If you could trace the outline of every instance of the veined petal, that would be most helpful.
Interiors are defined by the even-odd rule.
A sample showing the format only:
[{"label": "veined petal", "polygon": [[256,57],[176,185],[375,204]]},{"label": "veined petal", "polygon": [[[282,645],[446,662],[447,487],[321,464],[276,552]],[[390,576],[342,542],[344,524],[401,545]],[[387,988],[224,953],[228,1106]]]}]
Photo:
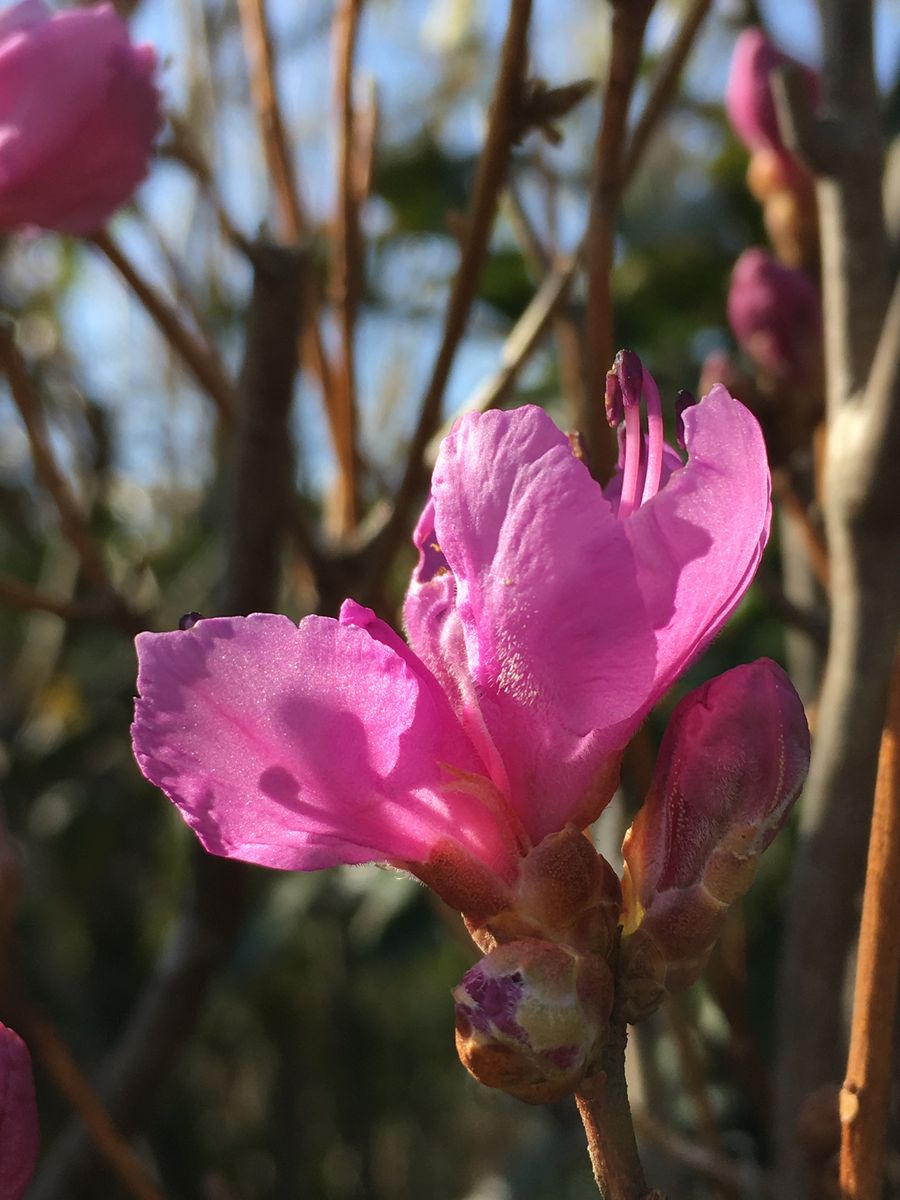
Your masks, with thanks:
[{"label": "veined petal", "polygon": [[491,806],[491,792],[479,761],[448,708],[440,709],[428,684],[409,659],[361,626],[308,616],[298,627],[285,616],[260,615],[203,620],[187,631],[138,636],[140,668],[133,738],[136,757],[147,778],[168,794],[210,852],[279,868],[314,869],[337,864],[384,860],[424,863],[440,843],[453,843],[500,875],[512,876],[516,856],[502,822]]},{"label": "veined petal", "polygon": [[[640,594],[632,550],[622,525],[564,436],[540,409],[530,407],[465,417],[442,445],[432,482],[436,539],[455,582],[455,610],[462,630],[470,678],[484,721],[509,773],[512,800],[534,840],[586,815],[593,820],[608,797],[607,779],[602,790],[586,808],[584,801],[612,753],[622,747],[622,726],[642,705],[654,678],[655,644]],[[418,652],[425,623],[420,600],[413,621],[407,604],[407,621]],[[441,630],[452,629],[445,617]]]},{"label": "veined petal", "polygon": [[719,384],[698,404],[686,410],[683,417],[688,461],[683,468],[674,472],[657,495],[630,515],[623,525],[633,551],[640,589],[657,638],[657,678],[646,706],[648,710],[716,634],[734,610],[752,580],[768,538],[771,514],[770,479],[762,433],[754,416]]}]

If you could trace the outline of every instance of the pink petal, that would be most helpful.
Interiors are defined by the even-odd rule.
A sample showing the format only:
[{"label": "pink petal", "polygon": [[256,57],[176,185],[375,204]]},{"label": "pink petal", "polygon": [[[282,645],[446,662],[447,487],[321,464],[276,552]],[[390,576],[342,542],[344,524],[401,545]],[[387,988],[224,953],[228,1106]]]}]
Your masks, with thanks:
[{"label": "pink petal", "polygon": [[697,405],[686,410],[683,417],[689,462],[671,475],[664,488],[623,522],[638,571],[639,587],[657,638],[657,677],[647,702],[648,710],[723,626],[751,582],[768,538],[771,511],[769,474],[763,438],[756,419],[719,384]]},{"label": "pink petal", "polygon": [[136,758],[148,779],[166,791],[210,852],[275,867],[307,869],[377,860],[425,863],[442,841],[449,841],[500,874],[512,877],[516,853],[492,804],[495,798],[479,761],[445,703],[442,708],[408,651],[402,654],[375,630],[310,616],[297,627],[286,617],[257,614],[251,617],[203,620],[188,631],[138,636],[139,690],[133,734]]},{"label": "pink petal", "polygon": [[0,12],[0,38],[18,32],[25,31],[47,20],[52,14],[43,0],[22,0],[22,2],[11,6]]},{"label": "pink petal", "polygon": [[[638,588],[633,556],[623,529],[583,464],[573,456],[568,440],[539,408],[527,408],[465,417],[442,446],[432,483],[437,541],[456,583],[455,606],[462,632],[472,688],[488,731],[508,771],[513,805],[535,841],[572,820],[593,819],[609,796],[608,758],[626,740],[620,724],[630,720],[652,687],[655,646]],[[407,619],[416,653],[424,653],[420,638],[435,614],[420,603],[412,620],[408,602]],[[452,638],[453,622],[444,622],[443,633],[454,657],[447,669],[459,673],[459,646]],[[443,603],[450,595],[444,576],[437,576]]]},{"label": "pink petal", "polygon": [[39,1130],[30,1057],[26,1046],[14,1031],[0,1024],[0,1195],[5,1200],[19,1200],[23,1196],[32,1176],[38,1152]]},{"label": "pink petal", "polygon": [[40,19],[43,10],[33,4],[19,16],[12,32],[0,25],[0,228],[34,225],[74,233],[92,232],[129,196],[146,173],[152,143],[160,124],[159,97],[153,81],[156,59],[151,47],[131,47],[126,27],[110,4],[69,11]]}]

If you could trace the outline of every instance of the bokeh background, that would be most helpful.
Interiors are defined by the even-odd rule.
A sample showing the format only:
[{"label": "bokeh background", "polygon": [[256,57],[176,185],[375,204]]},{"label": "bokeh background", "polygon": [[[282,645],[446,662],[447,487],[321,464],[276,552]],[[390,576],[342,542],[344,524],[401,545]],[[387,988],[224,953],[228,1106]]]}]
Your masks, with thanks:
[{"label": "bokeh background", "polygon": [[[450,991],[475,956],[457,917],[407,877],[368,866],[303,876],[247,871],[245,906],[174,1068],[152,1099],[139,1147],[172,1200],[573,1200],[595,1194],[574,1106],[532,1109],[472,1082],[455,1059]],[[30,1003],[50,1019],[86,1076],[97,1083],[164,957],[192,883],[192,838],[168,803],[140,777],[128,745],[136,663],[129,629],[111,619],[70,619],[0,603],[0,783],[8,831],[23,871],[16,956]],[[0,306],[14,316],[59,460],[72,481],[119,591],[152,628],[172,628],[184,611],[219,611],[229,523],[229,469],[216,410],[97,246],[48,234],[10,237],[0,243]],[[359,29],[355,87],[361,112],[378,99],[370,184],[361,212],[365,271],[356,334],[361,508],[372,519],[403,473],[405,450],[436,352],[505,22],[507,4],[459,0],[366,0]],[[731,50],[740,27],[761,20],[787,51],[812,64],[818,57],[813,3],[715,3],[697,40],[676,99],[657,129],[622,204],[614,278],[616,342],[639,351],[670,402],[678,388],[697,389],[702,363],[714,350],[736,352],[725,314],[730,271],[742,250],[766,241],[760,208],[745,187],[747,153],[731,133],[722,107]],[[168,125],[149,179],[110,228],[117,244],[234,372],[240,364],[252,269],[237,243],[271,226],[270,196],[236,8],[223,0],[143,0],[127,7],[135,38],[158,46]],[[787,830],[766,858],[752,892],[731,919],[706,981],[654,1017],[633,1041],[633,1092],[650,1175],[680,1197],[762,1196],[775,973],[792,834]],[[541,269],[522,225],[552,257],[574,253],[584,231],[600,103],[595,91],[558,122],[559,145],[530,132],[517,148],[475,305],[443,399],[449,419],[496,370],[505,339],[536,291]],[[332,4],[278,0],[269,6],[281,103],[310,229],[308,251],[324,297],[321,324],[327,348],[341,344],[328,286],[337,191]],[[0,388],[0,573],[78,606],[91,589],[34,474],[27,435],[5,390]],[[532,73],[554,84],[605,77],[609,15],[600,0],[537,0],[531,32]],[[775,537],[759,584],[677,693],[729,666],[765,654],[786,661],[784,579]],[[291,419],[296,490],[305,516],[331,537],[336,464],[318,384],[306,370],[298,376]],[[583,327],[584,287],[576,278],[561,323],[529,359],[506,403],[538,403],[571,428],[571,366],[564,330]],[[622,791],[596,832],[615,866],[622,832],[642,793],[674,694],[651,720],[627,759]],[[877,63],[890,139],[900,130],[900,7],[892,0],[877,7]],[[71,1108],[38,1062],[43,1142],[48,1161],[71,1127]],[[300,557],[287,548],[278,608],[296,618],[322,605]],[[684,7],[661,0],[649,25],[637,110]],[[399,552],[381,580],[381,616],[394,619],[413,556]],[[70,1195],[125,1195],[103,1169],[90,1168]],[[716,1184],[695,1169],[691,1152],[732,1163],[732,1177]],[[813,607],[799,636],[815,659],[825,614]],[[183,162],[186,132],[209,168],[209,188]],[[34,1195],[57,1195],[39,1173]],[[210,191],[231,224],[225,237]]]}]

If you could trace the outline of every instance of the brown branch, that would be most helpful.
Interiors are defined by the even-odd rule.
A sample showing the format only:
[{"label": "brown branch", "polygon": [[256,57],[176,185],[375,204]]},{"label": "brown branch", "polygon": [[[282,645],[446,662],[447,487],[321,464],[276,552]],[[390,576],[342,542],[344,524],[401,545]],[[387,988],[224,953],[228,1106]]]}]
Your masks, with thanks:
[{"label": "brown branch", "polygon": [[355,330],[363,283],[363,243],[359,221],[360,209],[358,147],[353,91],[355,54],[363,0],[339,0],[334,19],[337,109],[339,114],[337,148],[338,183],[333,290],[338,309],[342,340],[342,354],[339,386],[335,394],[337,442],[336,448],[340,477],[336,531],[340,536],[347,536],[358,523],[358,506],[356,470],[356,395]]},{"label": "brown branch", "polygon": [[[883,220],[881,186],[883,160],[880,109],[873,67],[871,0],[822,0],[824,57],[822,117],[812,117],[799,106],[799,88],[788,94],[801,149],[809,149],[816,169],[822,253],[828,420],[824,508],[830,563],[832,611],[830,648],[818,714],[812,761],[801,812],[801,834],[787,910],[778,1013],[778,1053],[775,1071],[774,1133],[780,1198],[798,1200],[809,1194],[806,1168],[796,1137],[796,1121],[806,1095],[841,1079],[844,1038],[841,998],[849,953],[857,930],[854,902],[864,878],[867,834],[890,673],[900,622],[900,494],[895,483],[900,444],[896,366],[884,366],[896,338],[897,310],[893,304],[886,323],[889,254]],[[810,128],[819,142],[810,147]]]},{"label": "brown branch", "polygon": [[[280,575],[280,552],[289,520],[291,443],[288,417],[293,393],[305,258],[295,251],[263,244],[254,250],[255,273],[239,392],[240,406],[235,431],[228,555],[221,609],[228,614],[271,610],[276,606]],[[231,950],[243,916],[246,869],[242,864],[213,856],[196,846],[193,851],[193,885],[155,974],[103,1072],[102,1093],[110,1116],[125,1135],[142,1127],[200,1015],[211,982]],[[66,1130],[46,1159],[34,1191],[34,1200],[76,1200],[98,1194],[93,1178],[98,1164],[82,1129],[78,1126]]]},{"label": "brown branch", "polygon": [[628,111],[642,56],[644,33],[654,0],[613,0],[610,61],[602,118],[597,138],[589,217],[585,243],[587,278],[586,335],[590,350],[587,359],[588,388],[586,413],[578,414],[578,424],[586,439],[589,465],[597,477],[606,478],[614,466],[614,443],[606,423],[604,402],[606,373],[612,361],[614,350],[614,328],[611,278],[613,263],[615,229],[625,180],[623,172]]},{"label": "brown branch", "polygon": [[676,1133],[643,1109],[634,1109],[633,1116],[635,1129],[642,1139],[651,1143],[675,1162],[716,1184],[739,1195],[771,1195],[771,1184],[761,1169],[752,1162],[734,1160],[700,1146],[695,1141]]},{"label": "brown branch", "polygon": [[782,469],[773,469],[772,474],[773,493],[776,499],[785,512],[795,524],[811,567],[820,586],[827,592],[829,588],[830,573],[827,547],[810,514],[809,505],[803,500],[794,487],[789,472]]},{"label": "brown branch", "polygon": [[[584,411],[586,402],[582,340],[579,328],[570,306],[566,303],[568,288],[553,309],[552,322],[561,390],[567,401],[570,419],[574,424],[577,414]],[[532,276],[543,285],[557,255],[556,220],[553,187],[554,179],[546,170],[544,174],[549,242],[549,247],[545,248],[526,211],[514,186],[507,188],[507,216],[522,250]],[[573,263],[573,278],[578,268],[577,254]],[[535,296],[528,308],[537,303],[539,297]]]},{"label": "brown branch", "polygon": [[872,820],[861,925],[848,1067],[840,1099],[842,1130],[840,1178],[842,1195],[847,1200],[878,1200],[882,1194],[885,1145],[888,1120],[893,1037],[900,970],[900,940],[896,935],[896,916],[900,909],[900,760],[897,753],[900,736],[900,656],[895,657],[887,717],[882,738]]},{"label": "brown branch", "polygon": [[187,367],[201,388],[215,404],[222,419],[226,422],[232,422],[236,407],[234,389],[215,350],[187,328],[170,302],[152,285],[146,280],[107,230],[87,239],[95,245],[122,277],[140,301],[162,334]]},{"label": "brown branch", "polygon": [[268,24],[265,0],[239,0],[238,8],[249,71],[251,95],[260,129],[267,169],[275,197],[277,235],[279,239],[289,244],[297,244],[308,231],[308,222],[302,204],[288,147],[275,81],[275,68],[272,42]]},{"label": "brown branch", "polygon": [[27,1010],[20,1016],[22,1033],[58,1089],[79,1116],[91,1140],[129,1195],[136,1200],[163,1200],[163,1195],[153,1182],[139,1157],[117,1129],[99,1097],[82,1073],[68,1048],[51,1022],[44,1016],[32,1010]]},{"label": "brown branch", "polygon": [[378,579],[408,521],[410,509],[425,480],[424,452],[438,426],[442,399],[460,341],[463,337],[488,251],[490,235],[507,172],[527,66],[527,39],[533,0],[510,0],[509,15],[489,116],[487,136],[477,168],[458,269],[451,286],[441,344],[420,409],[419,418],[409,448],[406,469],[395,496],[391,516],[370,548],[368,565],[371,578]]},{"label": "brown branch", "polygon": [[501,350],[498,368],[482,383],[465,403],[431,440],[426,448],[425,461],[430,466],[434,465],[440,443],[456,419],[465,412],[484,412],[501,404],[514,384],[521,370],[536,348],[568,295],[577,267],[574,258],[561,262],[548,274],[505,340]]},{"label": "brown branch", "polygon": [[131,637],[147,626],[143,618],[106,599],[76,601],[46,594],[19,580],[0,573],[0,603],[5,603],[20,611],[27,612],[39,611],[49,613],[73,623],[92,623],[108,625],[119,629]]},{"label": "brown branch", "polygon": [[651,1200],[659,1194],[648,1190],[638,1154],[625,1081],[624,1057],[627,1035],[624,1023],[611,1022],[602,1054],[601,1070],[583,1081],[575,1096],[580,1116],[584,1125],[595,1181],[604,1200]]},{"label": "brown branch", "polygon": [[638,167],[648,144],[659,122],[674,98],[682,71],[704,20],[711,7],[712,0],[693,0],[683,18],[678,31],[658,69],[642,112],[632,131],[623,157],[622,172],[623,185],[630,181]]},{"label": "brown branch", "polygon": [[32,387],[24,360],[15,343],[13,324],[3,318],[0,322],[0,367],[7,376],[13,401],[24,424],[37,477],[52,499],[57,510],[63,534],[77,551],[86,575],[101,593],[112,594],[113,590],[101,549],[88,528],[84,513],[56,461],[41,405]]}]

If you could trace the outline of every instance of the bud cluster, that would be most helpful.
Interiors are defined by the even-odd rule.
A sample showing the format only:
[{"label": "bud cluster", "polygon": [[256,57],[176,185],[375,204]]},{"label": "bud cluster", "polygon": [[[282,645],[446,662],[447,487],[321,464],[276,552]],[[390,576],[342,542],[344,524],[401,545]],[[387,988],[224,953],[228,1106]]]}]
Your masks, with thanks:
[{"label": "bud cluster", "polygon": [[549,836],[524,858],[507,908],[469,929],[485,955],[455,988],[457,1048],[464,1065],[480,1081],[534,1104],[567,1095],[598,1068],[611,1019],[634,1022],[650,1014],[668,993],[685,989],[698,978],[718,937],[726,911],[751,885],[758,859],[785,820],[805,778],[809,757],[809,734],[802,705],[784,671],[765,659],[724,673],[690,694],[676,707],[663,739],[650,791],[625,838],[622,883],[584,835],[571,827]]}]

